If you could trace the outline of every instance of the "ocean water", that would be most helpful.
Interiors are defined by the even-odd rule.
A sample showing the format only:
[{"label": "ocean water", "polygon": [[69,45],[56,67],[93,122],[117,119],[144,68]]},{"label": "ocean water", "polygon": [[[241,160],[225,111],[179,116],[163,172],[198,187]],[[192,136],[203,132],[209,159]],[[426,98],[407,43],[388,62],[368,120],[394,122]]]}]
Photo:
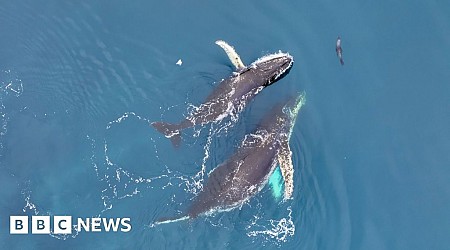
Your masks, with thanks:
[{"label": "ocean water", "polygon": [[[0,1],[0,249],[7,249],[293,249],[448,249],[450,244],[450,60],[450,2],[440,1],[202,1]],[[298,117],[290,143],[295,170],[293,199],[283,202],[273,196],[275,190],[267,186],[255,197],[238,209],[189,221],[153,226],[154,221],[163,216],[172,216],[186,210],[205,179],[206,174],[232,154],[246,133],[250,133],[272,105],[298,91],[306,91],[307,100]],[[192,106],[199,105],[221,80],[232,73],[233,67],[222,50],[213,43],[220,38],[234,46],[246,65],[266,54],[281,51],[290,53],[296,62],[286,77],[261,92],[233,122],[201,126],[184,131],[183,146],[175,150],[168,140],[148,125],[151,121],[161,120],[174,122],[183,118]],[[131,232],[82,232],[69,235],[9,235],[9,215],[70,215],[74,218],[131,218]],[[341,67],[334,51],[337,35],[341,36],[345,65]]]}]

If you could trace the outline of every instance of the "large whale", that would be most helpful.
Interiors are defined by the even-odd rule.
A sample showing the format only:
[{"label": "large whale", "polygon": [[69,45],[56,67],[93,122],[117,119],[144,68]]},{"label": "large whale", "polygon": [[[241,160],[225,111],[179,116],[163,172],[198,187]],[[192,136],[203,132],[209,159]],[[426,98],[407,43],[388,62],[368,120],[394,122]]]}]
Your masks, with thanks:
[{"label": "large whale", "polygon": [[302,93],[283,104],[275,105],[272,109],[262,120],[253,133],[246,135],[241,144],[230,158],[216,167],[208,176],[207,182],[202,191],[195,197],[193,202],[187,212],[176,217],[159,219],[155,224],[160,224],[195,218],[201,215],[208,215],[217,212],[230,210],[243,204],[262,189],[265,185],[279,163],[285,186],[283,197],[284,200],[291,199],[293,191],[293,174],[292,153],[289,146],[289,142],[298,113],[300,109],[305,102],[305,95]]},{"label": "large whale", "polygon": [[168,138],[170,138],[174,146],[179,146],[181,139],[180,130],[197,125],[203,125],[212,122],[217,122],[230,115],[235,115],[241,111],[249,101],[261,90],[279,80],[287,74],[293,64],[293,57],[287,53],[280,52],[267,55],[257,60],[248,66],[244,65],[239,56],[232,47],[223,41],[220,40],[215,43],[222,47],[237,70],[229,78],[222,80],[207,98],[205,102],[195,109],[183,120],[177,124],[173,124],[165,122],[154,122],[150,124],[154,127]]}]

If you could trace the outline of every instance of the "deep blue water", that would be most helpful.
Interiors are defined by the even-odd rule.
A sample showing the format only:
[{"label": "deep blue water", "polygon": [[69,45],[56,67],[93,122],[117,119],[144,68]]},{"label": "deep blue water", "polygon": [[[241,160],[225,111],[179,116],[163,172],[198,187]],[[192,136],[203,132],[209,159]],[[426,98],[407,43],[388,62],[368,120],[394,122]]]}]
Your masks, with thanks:
[{"label": "deep blue water", "polygon": [[[0,1],[0,119],[0,245],[2,249],[49,248],[90,249],[257,249],[263,247],[272,249],[448,249],[450,244],[450,69],[450,1],[237,1],[77,1]],[[307,97],[306,105],[301,110],[290,142],[295,170],[294,199],[284,202],[274,199],[268,187],[239,209],[195,220],[153,227],[149,226],[159,217],[173,215],[185,210],[194,196],[193,182],[204,166],[206,173],[229,157],[244,136],[251,131],[270,107],[290,94],[305,90]],[[207,126],[185,130],[182,148],[175,150],[166,139],[148,125],[155,120],[176,121],[182,119],[190,105],[199,105],[221,79],[230,75],[233,69],[225,54],[213,42],[221,38],[233,45],[247,64],[266,54],[281,50],[294,56],[295,63],[288,76],[261,92],[227,131],[210,134],[218,128]],[[9,235],[9,215],[71,215],[75,217],[131,217],[132,231],[128,233],[82,233],[64,237],[60,235]],[[335,51],[335,42],[338,35],[342,37],[345,66],[339,64]],[[184,62],[181,66],[175,65],[179,58]]]}]

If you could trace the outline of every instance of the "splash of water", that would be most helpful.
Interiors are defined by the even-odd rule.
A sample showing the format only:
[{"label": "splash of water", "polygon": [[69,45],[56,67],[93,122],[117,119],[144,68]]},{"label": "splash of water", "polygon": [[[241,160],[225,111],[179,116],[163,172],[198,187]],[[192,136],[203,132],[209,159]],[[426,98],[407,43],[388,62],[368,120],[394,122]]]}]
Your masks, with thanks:
[{"label": "splash of water", "polygon": [[7,103],[11,97],[16,98],[20,97],[23,93],[24,89],[22,81],[15,73],[10,70],[1,70],[0,73],[0,158],[3,154],[4,147],[3,142],[5,136],[6,136],[8,129],[8,125],[10,118],[10,113],[7,108],[8,104]]},{"label": "splash of water", "polygon": [[[259,217],[255,217],[255,219],[252,223],[247,229],[250,230],[247,234],[247,236],[252,237],[263,237],[264,240],[267,241],[271,239],[279,243],[282,242],[287,242],[288,238],[294,236],[295,232],[295,226],[292,220],[292,211],[291,207],[287,207],[288,214],[287,218],[282,218],[278,220],[274,219],[269,219],[270,226],[263,226],[259,225]],[[263,228],[259,230],[253,230],[253,228]]]}]

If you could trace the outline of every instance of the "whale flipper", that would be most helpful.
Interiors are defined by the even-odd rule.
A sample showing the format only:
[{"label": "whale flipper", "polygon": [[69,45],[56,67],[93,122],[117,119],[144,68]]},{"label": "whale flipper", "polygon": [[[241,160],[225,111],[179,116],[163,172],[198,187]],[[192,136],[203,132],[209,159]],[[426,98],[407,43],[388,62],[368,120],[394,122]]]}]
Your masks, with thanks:
[{"label": "whale flipper", "polygon": [[278,154],[278,160],[280,167],[281,172],[284,180],[285,185],[283,186],[285,187],[284,194],[284,200],[286,200],[292,198],[293,188],[293,176],[294,170],[292,160],[292,151],[290,150],[289,141],[287,137],[282,139],[280,143],[280,150]]},{"label": "whale flipper", "polygon": [[181,142],[181,134],[179,126],[175,124],[172,124],[164,122],[154,122],[150,124],[159,132],[165,135],[165,137],[170,139],[174,147],[179,147]]},{"label": "whale flipper", "polygon": [[229,45],[229,44],[222,40],[217,40],[215,43],[221,47],[226,53],[232,63],[238,70],[244,68],[245,68],[245,66],[240,58],[240,57],[236,52],[233,47]]}]

